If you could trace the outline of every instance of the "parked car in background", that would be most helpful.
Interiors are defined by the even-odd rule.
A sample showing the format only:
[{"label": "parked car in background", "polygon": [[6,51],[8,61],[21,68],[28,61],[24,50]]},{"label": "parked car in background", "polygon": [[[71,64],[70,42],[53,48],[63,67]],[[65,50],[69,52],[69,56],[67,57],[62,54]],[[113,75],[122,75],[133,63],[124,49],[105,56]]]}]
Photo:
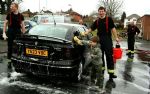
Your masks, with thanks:
[{"label": "parked car in background", "polygon": [[[38,14],[40,15],[36,15],[30,19],[32,20],[30,21],[33,21],[37,23],[37,24],[46,23],[50,23],[49,19],[50,21],[49,16],[50,15],[42,15]],[[53,20],[53,19],[52,18],[52,20]]]},{"label": "parked car in background", "polygon": [[[30,30],[28,34],[22,36],[17,38],[14,42],[13,45],[13,49],[12,58],[11,58],[14,68],[17,72],[34,74],[35,75],[39,75],[59,77],[70,77],[72,80],[77,81],[81,79],[82,72],[83,68],[83,63],[81,59],[83,52],[84,46],[77,45],[73,40],[74,34],[77,32],[84,32],[87,28],[84,26],[76,24],[58,23],[56,25],[51,23],[52,24],[43,24],[37,25]],[[83,38],[88,40],[90,36],[86,37]]]},{"label": "parked car in background", "polygon": [[37,23],[33,21],[28,20],[24,20],[25,27],[26,31],[24,32],[28,33],[31,28],[37,25]]},{"label": "parked car in background", "polygon": [[63,15],[58,15],[48,14],[50,15],[46,14],[40,14],[33,16],[31,19],[31,21],[33,21],[37,23],[37,24],[48,23],[61,23],[68,22],[66,23],[71,22],[71,18]]}]

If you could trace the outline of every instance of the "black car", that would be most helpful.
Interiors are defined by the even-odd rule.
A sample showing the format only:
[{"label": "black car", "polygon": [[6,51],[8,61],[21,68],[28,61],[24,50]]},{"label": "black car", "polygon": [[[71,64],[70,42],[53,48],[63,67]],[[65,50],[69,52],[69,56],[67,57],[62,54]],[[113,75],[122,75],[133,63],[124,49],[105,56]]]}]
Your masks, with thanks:
[{"label": "black car", "polygon": [[[30,30],[28,34],[16,38],[13,44],[13,52],[12,57],[11,59],[14,67],[17,72],[25,73],[29,73],[37,75],[51,76],[62,77],[70,77],[72,80],[77,81],[81,79],[82,72],[83,68],[82,56],[84,52],[84,46],[80,46],[75,43],[74,44],[73,38],[77,31],[78,32],[84,32],[86,29],[86,27],[81,25],[75,24],[59,23],[55,24],[43,24],[37,25]],[[84,37],[84,39],[89,39],[89,35],[88,37]]]}]

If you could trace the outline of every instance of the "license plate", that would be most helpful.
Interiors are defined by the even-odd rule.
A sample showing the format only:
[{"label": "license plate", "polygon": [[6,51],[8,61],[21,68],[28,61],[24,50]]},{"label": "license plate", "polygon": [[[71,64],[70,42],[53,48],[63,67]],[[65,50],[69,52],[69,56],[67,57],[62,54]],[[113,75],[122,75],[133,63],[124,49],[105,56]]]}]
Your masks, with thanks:
[{"label": "license plate", "polygon": [[48,57],[48,51],[46,50],[42,50],[32,49],[26,48],[26,54],[29,55],[41,56]]}]

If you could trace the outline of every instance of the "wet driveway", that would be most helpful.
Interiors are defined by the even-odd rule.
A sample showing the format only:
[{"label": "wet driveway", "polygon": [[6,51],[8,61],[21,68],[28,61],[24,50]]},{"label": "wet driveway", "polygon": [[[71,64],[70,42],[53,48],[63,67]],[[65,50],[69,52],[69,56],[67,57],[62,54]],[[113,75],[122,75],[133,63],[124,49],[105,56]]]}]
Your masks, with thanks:
[{"label": "wet driveway", "polygon": [[34,76],[33,76],[17,73],[12,69],[8,69],[7,66],[8,60],[7,62],[6,55],[6,50],[7,46],[5,41],[0,40],[0,94],[150,94],[150,49],[149,51],[150,46],[150,42],[144,41],[137,41],[135,45],[137,50],[133,59],[126,56],[126,51],[127,45],[126,47],[126,42],[124,41],[121,42],[121,46],[123,49],[123,55],[122,59],[118,60],[117,61],[116,66],[116,70],[115,70],[118,77],[112,81],[108,79],[109,77],[106,70],[105,72],[103,81],[100,81],[103,83],[102,90],[96,88],[95,86],[89,85],[88,78],[86,78],[82,79],[79,83],[75,83],[68,81],[70,79],[48,78],[41,78]]}]

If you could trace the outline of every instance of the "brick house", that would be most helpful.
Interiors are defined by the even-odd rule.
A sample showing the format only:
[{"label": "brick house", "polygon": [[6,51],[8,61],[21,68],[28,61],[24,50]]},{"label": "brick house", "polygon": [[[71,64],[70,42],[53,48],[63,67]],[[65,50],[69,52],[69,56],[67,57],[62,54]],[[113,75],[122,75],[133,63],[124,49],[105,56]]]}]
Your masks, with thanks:
[{"label": "brick house", "polygon": [[150,21],[150,15],[145,15],[143,16],[137,20],[137,25],[141,31],[141,37],[145,40],[150,40],[150,23],[149,25]]}]

